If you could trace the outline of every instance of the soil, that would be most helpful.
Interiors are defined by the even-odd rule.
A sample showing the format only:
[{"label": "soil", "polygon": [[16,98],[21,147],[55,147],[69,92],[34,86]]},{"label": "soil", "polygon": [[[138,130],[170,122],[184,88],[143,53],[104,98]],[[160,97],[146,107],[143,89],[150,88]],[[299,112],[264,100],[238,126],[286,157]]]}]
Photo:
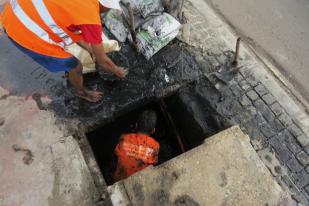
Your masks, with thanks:
[{"label": "soil", "polygon": [[109,122],[113,120],[118,116],[134,109],[138,106],[144,105],[151,101],[168,95],[176,91],[182,86],[197,79],[200,74],[199,68],[195,62],[194,58],[179,42],[175,41],[166,47],[148,61],[142,56],[138,54],[128,45],[123,45],[121,51],[109,54],[111,58],[117,65],[125,67],[129,69],[129,73],[127,77],[122,80],[112,75],[105,72],[101,72],[85,76],[85,83],[89,88],[96,89],[104,93],[103,98],[99,103],[90,103],[74,96],[71,86],[60,86],[53,91],[53,100],[50,108],[61,118],[69,120],[73,118],[79,119],[85,125],[90,126]]}]

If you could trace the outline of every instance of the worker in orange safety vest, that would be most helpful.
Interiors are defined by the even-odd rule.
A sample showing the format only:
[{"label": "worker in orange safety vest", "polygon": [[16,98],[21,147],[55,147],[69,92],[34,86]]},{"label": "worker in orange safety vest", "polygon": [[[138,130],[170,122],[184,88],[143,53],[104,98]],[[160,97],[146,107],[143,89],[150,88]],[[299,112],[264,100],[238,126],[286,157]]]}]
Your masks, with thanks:
[{"label": "worker in orange safety vest", "polygon": [[159,148],[160,148],[159,143],[149,136],[155,132],[157,117],[155,111],[144,111],[140,116],[137,123],[137,133],[133,133],[127,134],[122,135],[118,144],[115,149],[115,154],[118,158],[117,163],[116,170],[114,174],[114,181],[118,181],[124,179],[137,172],[151,165],[156,164],[158,160]]},{"label": "worker in orange safety vest", "polygon": [[83,48],[87,50],[96,61],[101,68],[114,74],[123,79],[127,74],[127,70],[116,65],[113,62],[106,54],[103,49],[102,42],[102,26],[100,13],[113,9],[121,10],[119,0],[22,0],[8,0],[0,16],[0,27],[2,25],[11,42],[20,50],[51,72],[56,72],[63,71],[68,72],[68,79],[75,89],[75,95],[88,101],[93,102],[99,101],[102,97],[102,92],[88,89],[83,84],[83,78],[82,73],[83,67],[79,60],[65,50],[66,46],[76,43]]}]

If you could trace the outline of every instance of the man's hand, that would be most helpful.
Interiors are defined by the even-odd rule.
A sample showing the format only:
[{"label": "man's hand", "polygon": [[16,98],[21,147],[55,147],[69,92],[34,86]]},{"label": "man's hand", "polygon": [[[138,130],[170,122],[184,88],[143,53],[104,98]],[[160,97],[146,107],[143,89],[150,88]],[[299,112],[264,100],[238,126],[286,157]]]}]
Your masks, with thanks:
[{"label": "man's hand", "polygon": [[128,73],[128,69],[126,69],[122,67],[118,67],[118,70],[116,74],[114,74],[121,78],[125,78],[126,77]]},{"label": "man's hand", "polygon": [[108,72],[112,73],[121,78],[125,78],[128,73],[128,70],[118,66],[114,64],[114,62],[108,57],[104,51],[103,46],[102,44],[97,44],[95,45],[91,45],[93,53],[95,57],[97,63],[99,64],[100,68],[101,68]]}]

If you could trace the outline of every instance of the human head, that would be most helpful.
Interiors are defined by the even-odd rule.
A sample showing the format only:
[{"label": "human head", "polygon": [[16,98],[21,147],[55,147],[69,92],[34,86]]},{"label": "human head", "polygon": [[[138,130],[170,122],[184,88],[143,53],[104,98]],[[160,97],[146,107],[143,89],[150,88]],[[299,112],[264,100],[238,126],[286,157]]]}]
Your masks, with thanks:
[{"label": "human head", "polygon": [[137,132],[145,133],[146,134],[150,135],[154,133],[157,121],[157,116],[155,112],[151,110],[147,110],[143,112],[142,112],[138,119],[137,124]]}]

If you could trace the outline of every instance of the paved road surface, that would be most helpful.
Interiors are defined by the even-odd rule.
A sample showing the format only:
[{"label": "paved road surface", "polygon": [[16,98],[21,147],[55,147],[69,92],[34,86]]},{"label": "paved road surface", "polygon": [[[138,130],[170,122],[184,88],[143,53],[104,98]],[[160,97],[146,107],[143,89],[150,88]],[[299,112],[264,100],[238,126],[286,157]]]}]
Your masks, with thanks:
[{"label": "paved road surface", "polygon": [[[50,73],[21,52],[10,42],[6,35],[2,35],[0,38],[0,80],[1,86],[9,90],[12,94],[17,95],[30,95],[35,92],[48,93],[55,90],[55,88],[58,83],[63,81],[63,73]],[[2,11],[5,0],[0,0],[0,12]]]},{"label": "paved road surface", "polygon": [[303,94],[309,101],[309,0],[224,0],[204,0],[213,3],[214,7],[218,9],[235,28],[244,35],[253,39],[255,43],[262,48],[282,67],[281,71],[291,83],[293,83],[299,91],[303,92]]}]

